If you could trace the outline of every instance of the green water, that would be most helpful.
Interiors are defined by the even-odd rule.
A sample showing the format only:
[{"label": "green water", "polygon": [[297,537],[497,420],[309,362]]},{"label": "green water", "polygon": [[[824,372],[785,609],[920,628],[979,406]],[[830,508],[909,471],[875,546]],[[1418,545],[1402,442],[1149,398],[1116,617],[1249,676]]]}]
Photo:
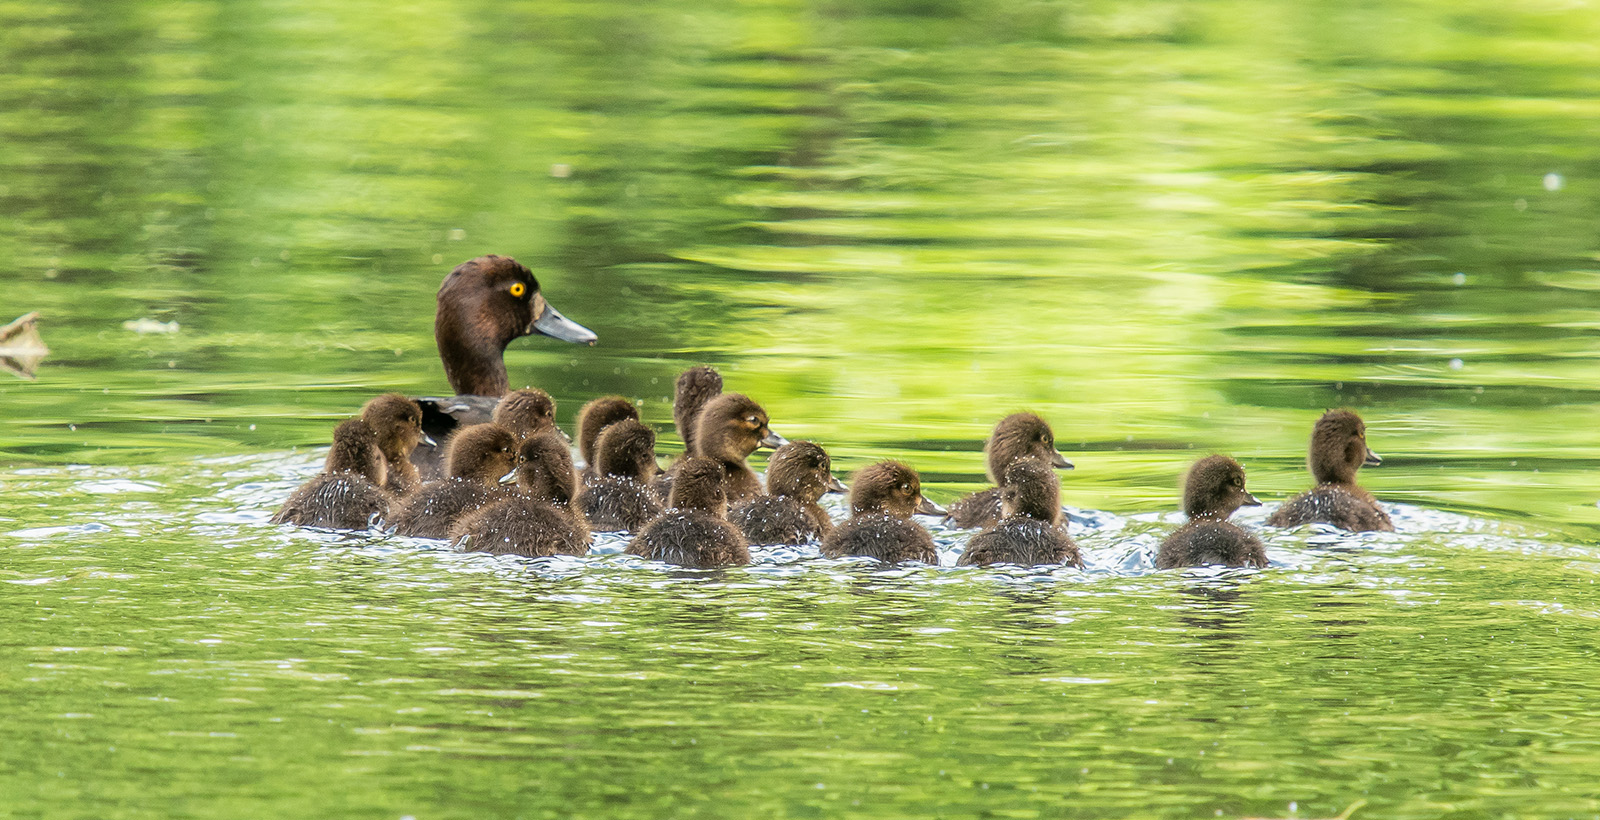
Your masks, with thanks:
[{"label": "green water", "polygon": [[[51,353],[32,382],[0,376],[0,817],[1331,816],[1364,799],[1355,817],[1600,817],[1600,546],[1600,390],[1600,7],[1568,2],[798,2],[0,2],[0,322],[36,310]],[[1062,487],[1090,567],[1049,572],[917,568],[889,571],[768,549],[749,570],[671,572],[623,559],[608,539],[588,558],[544,563],[463,555],[426,542],[281,531],[264,519],[316,466],[330,428],[378,390],[445,391],[431,336],[432,293],[451,265],[489,251],[530,263],[555,306],[601,335],[594,349],[522,339],[507,354],[513,379],[555,394],[563,424],[593,395],[625,393],[665,432],[673,377],[702,362],[766,405],[780,434],[823,442],[841,474],[880,456],[912,462],[940,502],[983,484],[981,442],[997,417],[1024,407],[1046,416],[1075,469]],[[1266,571],[1152,572],[1149,555],[1173,522],[1178,475],[1200,453],[1226,451],[1246,464],[1254,492],[1274,502],[1306,486],[1304,440],[1319,411],[1357,407],[1384,462],[1362,480],[1395,510],[1398,534],[1269,533]],[[965,535],[938,531],[948,560]]]}]

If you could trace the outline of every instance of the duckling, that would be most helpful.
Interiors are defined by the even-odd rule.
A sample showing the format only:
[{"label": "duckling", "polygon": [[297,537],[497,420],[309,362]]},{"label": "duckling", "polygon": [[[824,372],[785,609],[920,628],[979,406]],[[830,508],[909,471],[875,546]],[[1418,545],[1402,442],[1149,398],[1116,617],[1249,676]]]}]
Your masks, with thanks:
[{"label": "duckling", "polygon": [[694,455],[694,424],[700,412],[710,400],[721,394],[724,381],[714,368],[707,366],[696,366],[682,372],[676,381],[673,408],[674,421],[686,454]]},{"label": "duckling", "polygon": [[750,553],[743,535],[723,518],[726,507],[726,496],[724,491],[725,471],[722,465],[711,459],[689,458],[680,461],[668,509],[645,527],[625,550],[629,554],[694,568],[711,568],[746,565],[750,562]]},{"label": "duckling", "polygon": [[571,506],[575,481],[570,448],[557,430],[551,428],[527,438],[518,449],[517,483],[519,491],[464,516],[450,529],[449,538],[472,551],[540,557],[558,554],[581,555],[588,553],[590,532],[586,521]]},{"label": "duckling", "polygon": [[1349,531],[1395,531],[1392,521],[1372,495],[1356,484],[1356,474],[1361,466],[1378,466],[1383,460],[1366,445],[1364,421],[1350,410],[1328,410],[1315,424],[1310,443],[1308,465],[1318,486],[1286,502],[1267,519],[1268,526],[1293,527],[1314,522],[1327,523]]},{"label": "duckling", "polygon": [[578,494],[576,504],[594,527],[602,531],[636,531],[660,514],[663,508],[660,498],[649,484],[658,469],[654,452],[656,436],[651,428],[634,419],[624,419],[606,427],[595,444],[597,476],[586,478]]},{"label": "duckling", "polygon": [[387,478],[384,487],[396,497],[401,497],[417,488],[422,483],[417,469],[410,459],[410,454],[419,443],[428,438],[421,428],[422,416],[420,406],[414,401],[398,393],[387,393],[369,400],[362,408],[361,417],[376,436],[377,443],[386,463]]},{"label": "duckling", "polygon": [[727,393],[710,400],[699,414],[695,424],[694,438],[697,456],[714,460],[723,465],[726,478],[724,489],[730,504],[764,494],[759,479],[746,463],[746,458],[761,446],[776,448],[788,442],[770,429],[768,415],[760,405],[742,394]]},{"label": "duckling", "polygon": [[345,530],[364,530],[389,515],[391,498],[382,488],[387,468],[376,436],[366,422],[359,419],[350,419],[339,424],[334,430],[332,447],[326,457],[323,472],[295,491],[271,519],[271,523]]},{"label": "duckling", "polygon": [[637,407],[628,398],[613,395],[596,398],[585,404],[580,410],[577,423],[579,455],[585,464],[583,472],[584,478],[599,475],[596,465],[596,442],[603,431],[612,424],[629,419],[637,421],[640,417]]},{"label": "duckling", "polygon": [[430,538],[445,538],[456,521],[463,516],[505,496],[506,491],[499,487],[498,480],[516,465],[517,445],[514,434],[497,425],[486,423],[466,428],[452,437],[447,465],[447,478],[428,482],[404,500],[395,513],[393,522],[399,535]]},{"label": "duckling", "polygon": [[996,524],[971,538],[966,549],[957,561],[958,565],[985,565],[1002,563],[1026,566],[1045,564],[1064,564],[1081,568],[1083,564],[1078,548],[1061,524],[1060,480],[1050,466],[1032,457],[1015,460],[1005,469],[1001,491],[1003,518]]},{"label": "duckling", "polygon": [[1073,469],[1073,465],[1055,450],[1053,432],[1048,424],[1036,414],[1023,412],[1010,415],[998,422],[985,446],[988,476],[999,486],[971,494],[950,504],[948,520],[963,528],[985,527],[997,523],[1002,517],[1001,496],[1006,468],[1018,459],[1032,457],[1060,469]]},{"label": "duckling", "polygon": [[937,565],[940,559],[931,537],[925,529],[911,520],[913,514],[942,515],[946,512],[920,494],[920,476],[911,467],[896,461],[882,461],[863,468],[852,478],[850,496],[852,516],[822,540],[821,551],[825,557],[866,556],[892,563],[915,561]]},{"label": "duckling", "polygon": [[530,387],[506,393],[495,406],[490,420],[508,430],[518,437],[519,442],[549,430],[557,429],[555,424],[556,404],[549,394],[540,389]]},{"label": "duckling", "polygon": [[1227,520],[1240,506],[1259,506],[1261,502],[1245,489],[1245,469],[1236,461],[1224,455],[1212,455],[1194,464],[1186,478],[1183,502],[1185,512],[1190,520],[1161,543],[1155,563],[1156,568],[1163,569],[1211,564],[1266,567],[1267,560],[1262,542],[1254,535]]},{"label": "duckling", "polygon": [[508,378],[502,354],[510,342],[525,335],[540,334],[564,341],[593,345],[597,338],[593,332],[567,319],[547,302],[530,270],[508,256],[485,255],[460,264],[445,277],[438,291],[435,324],[436,344],[449,382],[458,395],[449,398],[427,397],[417,399],[424,416],[423,428],[439,445],[419,445],[412,457],[426,480],[441,474],[450,435],[458,428],[490,421],[495,404],[508,388]]},{"label": "duckling", "polygon": [[823,448],[809,441],[793,441],[780,446],[768,461],[766,476],[767,495],[748,499],[735,505],[729,515],[730,522],[740,529],[750,543],[798,545],[823,537],[832,531],[833,525],[827,513],[817,502],[826,493],[847,491],[831,473],[831,460]]}]

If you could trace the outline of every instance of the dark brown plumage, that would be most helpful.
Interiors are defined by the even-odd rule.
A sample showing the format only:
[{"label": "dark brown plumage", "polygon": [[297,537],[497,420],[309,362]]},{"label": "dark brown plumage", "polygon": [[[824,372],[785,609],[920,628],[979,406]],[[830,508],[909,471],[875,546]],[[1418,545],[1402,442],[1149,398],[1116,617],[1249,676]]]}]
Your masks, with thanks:
[{"label": "dark brown plumage", "polygon": [[1377,466],[1383,461],[1366,443],[1364,421],[1350,410],[1329,410],[1314,425],[1309,449],[1308,466],[1318,484],[1313,489],[1287,501],[1267,519],[1268,526],[1293,527],[1315,522],[1329,524],[1350,531],[1394,531],[1393,522],[1373,496],[1355,483],[1357,471],[1363,466]]},{"label": "dark brown plumage", "polygon": [[1017,460],[1005,469],[1001,491],[1003,517],[995,525],[972,537],[957,565],[984,565],[1002,563],[1029,566],[1043,564],[1065,564],[1077,567],[1083,566],[1079,550],[1062,525],[1058,478],[1050,466],[1032,457]]},{"label": "dark brown plumage", "polygon": [[509,257],[488,254],[460,264],[443,279],[436,298],[435,336],[439,354],[451,386],[458,395],[449,398],[427,397],[417,399],[423,413],[423,428],[438,444],[418,446],[411,456],[426,480],[441,474],[449,437],[459,428],[489,422],[497,400],[509,387],[503,352],[513,339],[536,333],[575,343],[594,344],[595,334],[565,318],[547,302],[530,270]]},{"label": "dark brown plumage", "polygon": [[694,447],[694,425],[699,413],[710,400],[721,394],[724,382],[716,370],[708,366],[696,366],[682,372],[676,381],[673,407],[674,421],[686,454],[693,455],[696,451]]},{"label": "dark brown plumage", "polygon": [[369,400],[362,408],[361,417],[376,436],[377,445],[385,460],[386,472],[385,489],[398,497],[415,490],[422,483],[417,469],[410,459],[411,453],[424,438],[421,423],[422,415],[419,405],[414,401],[398,393],[387,393]]},{"label": "dark brown plumage", "polygon": [[680,462],[669,502],[669,508],[645,527],[626,549],[629,554],[694,568],[710,568],[745,565],[751,561],[748,546],[742,534],[722,518],[726,507],[726,496],[723,487],[725,474],[722,465],[709,459],[689,458]]},{"label": "dark brown plumage", "polygon": [[571,506],[575,481],[570,449],[560,433],[552,428],[524,440],[518,450],[517,491],[464,516],[450,529],[449,537],[471,551],[541,557],[558,554],[581,555],[587,553],[590,543],[590,531],[584,519]]},{"label": "dark brown plumage", "polygon": [[1053,430],[1042,418],[1032,413],[1015,413],[1000,420],[985,445],[987,474],[998,486],[966,496],[950,505],[948,520],[963,528],[990,526],[1002,518],[1000,491],[1004,486],[1006,468],[1019,459],[1032,457],[1060,469],[1072,469],[1073,465],[1055,450]]},{"label": "dark brown plumage", "polygon": [[492,416],[492,421],[511,432],[521,441],[555,428],[556,402],[542,389],[528,387],[506,393],[495,406]]},{"label": "dark brown plumage", "polygon": [[768,415],[760,405],[742,394],[727,393],[712,398],[701,411],[696,421],[694,437],[697,456],[713,460],[722,465],[725,476],[724,490],[730,504],[764,494],[759,479],[745,461],[759,447],[779,447],[786,443],[785,439],[770,430]]},{"label": "dark brown plumage", "polygon": [[769,460],[766,473],[767,495],[748,499],[733,506],[727,518],[743,532],[750,543],[798,545],[823,537],[833,530],[833,524],[827,513],[817,502],[827,492],[845,492],[845,487],[831,475],[831,459],[820,446],[808,441],[794,441],[780,446]]},{"label": "dark brown plumage", "polygon": [[929,532],[911,520],[912,514],[941,514],[945,512],[920,495],[920,478],[915,470],[900,462],[883,461],[865,467],[856,473],[851,483],[851,518],[833,530],[822,542],[821,551],[825,557],[865,556],[892,563],[911,561],[939,564],[938,554]]},{"label": "dark brown plumage", "polygon": [[1165,569],[1213,564],[1261,567],[1268,565],[1263,544],[1256,536],[1227,520],[1240,506],[1257,506],[1261,503],[1245,489],[1245,471],[1238,462],[1226,456],[1212,455],[1196,463],[1190,470],[1185,481],[1184,510],[1190,520],[1161,543],[1155,563],[1157,569]]},{"label": "dark brown plumage", "polygon": [[462,517],[504,496],[507,491],[497,485],[499,477],[509,472],[516,465],[517,447],[515,437],[507,430],[491,423],[466,428],[453,437],[447,464],[447,478],[425,483],[396,509],[393,522],[399,535],[432,538],[446,538],[454,524]]},{"label": "dark brown plumage", "polygon": [[334,429],[332,446],[325,459],[323,472],[295,491],[271,519],[271,523],[346,530],[363,530],[390,514],[391,496],[382,489],[386,471],[386,465],[375,434],[362,419],[352,419],[341,423]]},{"label": "dark brown plumage", "polygon": [[596,466],[599,474],[585,479],[575,502],[594,528],[603,531],[636,531],[662,512],[663,504],[649,482],[657,471],[654,430],[636,420],[625,419],[608,426],[600,435],[595,446]]},{"label": "dark brown plumage", "polygon": [[605,396],[591,400],[581,408],[577,422],[579,455],[585,464],[584,476],[598,475],[596,452],[596,444],[601,433],[609,426],[623,420],[640,420],[638,409],[630,400],[621,396]]}]

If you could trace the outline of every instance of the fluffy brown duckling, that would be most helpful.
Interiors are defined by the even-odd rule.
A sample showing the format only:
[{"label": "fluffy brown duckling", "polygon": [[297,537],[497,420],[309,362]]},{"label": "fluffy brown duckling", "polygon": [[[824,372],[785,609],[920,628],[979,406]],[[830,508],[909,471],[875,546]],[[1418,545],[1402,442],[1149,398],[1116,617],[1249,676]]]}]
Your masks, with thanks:
[{"label": "fluffy brown duckling", "polygon": [[711,568],[746,565],[751,561],[748,545],[742,534],[723,518],[726,507],[726,497],[723,487],[726,475],[722,465],[710,459],[690,458],[680,461],[667,510],[647,525],[629,545],[626,553],[693,568]]},{"label": "fluffy brown duckling", "polygon": [[524,440],[518,449],[517,491],[464,516],[450,529],[449,537],[471,551],[541,557],[558,554],[581,555],[588,553],[591,534],[585,520],[572,506],[575,477],[569,445],[556,429],[551,428]]},{"label": "fluffy brown duckling", "polygon": [[1316,422],[1310,441],[1308,465],[1318,486],[1287,501],[1266,520],[1268,526],[1293,527],[1315,522],[1329,524],[1350,531],[1394,531],[1393,522],[1371,494],[1356,484],[1356,472],[1363,466],[1378,466],[1383,460],[1366,444],[1364,423],[1357,413],[1347,410],[1329,410]]},{"label": "fluffy brown duckling", "polygon": [[999,421],[985,445],[988,475],[998,486],[966,496],[950,505],[948,520],[962,528],[985,527],[997,523],[1003,516],[1001,509],[1001,490],[1005,485],[1006,468],[1021,458],[1034,458],[1060,469],[1072,469],[1073,465],[1055,449],[1053,432],[1048,423],[1036,414],[1023,412],[1010,415]]},{"label": "fluffy brown duckling", "polygon": [[1184,509],[1190,520],[1161,543],[1155,563],[1157,569],[1209,565],[1266,567],[1267,561],[1263,544],[1256,536],[1227,520],[1240,506],[1259,506],[1260,502],[1245,489],[1245,470],[1236,460],[1222,455],[1212,455],[1194,464],[1187,475],[1183,499]]},{"label": "fluffy brown duckling", "polygon": [[746,462],[747,457],[760,447],[779,447],[788,442],[770,429],[768,415],[760,405],[742,394],[725,393],[707,402],[696,420],[694,438],[697,456],[714,460],[722,465],[725,473],[724,491],[730,504],[764,494],[759,479]]},{"label": "fluffy brown duckling", "polygon": [[613,395],[596,398],[585,404],[580,410],[577,423],[579,455],[585,464],[583,475],[587,477],[598,475],[596,445],[600,435],[607,427],[624,420],[638,421],[640,417],[637,407],[627,398]]},{"label": "fluffy brown duckling", "polygon": [[517,444],[514,434],[497,425],[487,423],[465,428],[452,437],[447,464],[447,478],[426,482],[396,509],[393,522],[399,535],[432,538],[446,538],[454,524],[462,517],[504,496],[506,491],[499,486],[498,479],[512,470],[517,461]]},{"label": "fluffy brown duckling", "polygon": [[457,396],[418,398],[424,416],[424,429],[440,446],[419,445],[412,457],[426,480],[441,474],[449,437],[457,428],[489,422],[498,399],[508,390],[508,377],[502,354],[511,341],[534,333],[573,343],[594,344],[596,334],[566,318],[545,300],[539,285],[529,269],[508,256],[486,255],[461,263],[446,276],[438,291],[435,324],[435,339],[446,375]]},{"label": "fluffy brown duckling", "polygon": [[676,381],[673,406],[674,423],[684,446],[684,452],[691,455],[695,454],[694,441],[694,424],[700,412],[709,401],[722,393],[723,383],[722,377],[714,368],[707,366],[696,366],[683,371]]},{"label": "fluffy brown duckling", "polygon": [[296,490],[271,519],[271,523],[345,530],[364,530],[390,514],[391,496],[382,489],[387,467],[377,437],[367,423],[359,418],[341,422],[334,430],[332,447],[325,459],[323,472]]},{"label": "fluffy brown duckling", "polygon": [[998,523],[972,537],[957,563],[963,565],[1013,564],[1027,566],[1046,564],[1065,564],[1081,568],[1083,564],[1078,548],[1061,523],[1060,482],[1052,467],[1034,458],[1024,458],[1011,463],[1005,470],[1001,496],[1003,516]]},{"label": "fluffy brown duckling", "polygon": [[555,428],[556,403],[550,395],[541,389],[529,387],[505,393],[494,408],[491,419],[494,423],[510,431],[521,441]]},{"label": "fluffy brown duckling", "polygon": [[807,441],[793,441],[779,447],[769,460],[766,473],[767,495],[748,499],[735,505],[728,516],[729,520],[744,533],[749,543],[799,545],[823,537],[832,531],[833,525],[827,513],[817,502],[827,492],[846,492],[846,487],[831,474],[831,458],[821,446]]},{"label": "fluffy brown duckling", "polygon": [[608,426],[600,434],[595,446],[597,475],[585,479],[577,497],[576,504],[594,528],[603,531],[635,532],[662,513],[663,504],[650,483],[658,469],[655,454],[656,435],[651,428],[634,419],[624,419]]},{"label": "fluffy brown duckling", "polygon": [[832,531],[822,542],[821,551],[825,557],[865,556],[892,563],[915,561],[937,565],[940,559],[929,532],[912,520],[912,514],[942,515],[946,512],[921,496],[919,475],[911,467],[896,461],[882,461],[863,468],[853,476],[850,494],[852,517]]},{"label": "fluffy brown duckling", "polygon": [[397,393],[387,393],[369,400],[362,408],[361,417],[374,434],[385,461],[387,478],[384,487],[397,497],[410,493],[422,483],[417,468],[410,460],[411,453],[424,439],[431,442],[421,428],[422,415],[420,407],[414,400]]}]

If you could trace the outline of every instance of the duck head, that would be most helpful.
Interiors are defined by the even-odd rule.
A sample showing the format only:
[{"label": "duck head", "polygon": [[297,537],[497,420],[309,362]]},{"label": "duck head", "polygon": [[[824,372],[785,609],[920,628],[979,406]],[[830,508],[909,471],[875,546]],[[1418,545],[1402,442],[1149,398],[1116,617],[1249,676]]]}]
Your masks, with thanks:
[{"label": "duck head", "polygon": [[601,432],[595,445],[596,455],[595,468],[600,475],[621,476],[643,483],[648,483],[658,471],[655,452],[656,435],[653,430],[636,419],[624,419],[608,426]]},{"label": "duck head", "polygon": [[452,388],[460,394],[499,396],[509,387],[502,355],[507,345],[516,338],[535,333],[575,343],[592,344],[598,339],[593,332],[565,318],[545,300],[530,270],[507,256],[487,255],[460,264],[443,280],[437,295],[435,334],[439,352]]},{"label": "duck head", "polygon": [[673,409],[675,426],[685,447],[685,452],[694,453],[694,424],[700,412],[710,400],[721,394],[723,386],[722,376],[713,368],[708,366],[696,366],[683,371],[678,377],[675,387]]},{"label": "duck head", "polygon": [[1310,443],[1308,463],[1315,480],[1320,483],[1354,483],[1357,471],[1363,466],[1378,466],[1383,460],[1367,446],[1365,435],[1365,426],[1360,416],[1350,410],[1328,410],[1315,424]]},{"label": "duck head", "polygon": [[422,430],[422,411],[417,402],[398,393],[387,393],[371,399],[362,408],[361,417],[376,436],[377,446],[388,459],[395,462],[405,461],[419,443],[425,440],[431,441]]},{"label": "duck head", "polygon": [[569,445],[554,427],[525,438],[518,449],[516,473],[518,485],[527,493],[537,499],[563,505],[569,504],[575,493],[575,475]]},{"label": "duck head", "polygon": [[690,457],[679,462],[670,493],[668,506],[676,509],[697,510],[721,518],[726,514],[726,492],[724,488],[725,470],[719,462],[708,458]]},{"label": "duck head", "polygon": [[491,485],[512,470],[517,460],[517,440],[511,432],[493,423],[485,423],[464,428],[450,439],[446,470],[450,477],[467,479]]},{"label": "duck head", "polygon": [[697,455],[726,462],[741,462],[759,447],[779,447],[788,442],[770,429],[768,415],[760,405],[742,394],[730,393],[719,395],[706,404],[696,420],[694,438]]},{"label": "duck head", "polygon": [[998,486],[1005,486],[1005,468],[1018,459],[1032,457],[1059,469],[1072,469],[1073,465],[1055,449],[1053,432],[1048,424],[1036,414],[1023,412],[1012,414],[1004,418],[997,424],[985,446],[989,476]]},{"label": "duck head", "polygon": [[822,447],[810,441],[792,441],[779,447],[768,461],[766,477],[768,494],[788,496],[807,503],[815,503],[827,492],[845,492],[846,488],[831,473],[831,459]]},{"label": "duck head", "polygon": [[555,420],[556,404],[549,394],[537,388],[525,388],[506,393],[495,406],[492,416],[492,421],[510,431],[522,441],[549,430],[555,430]]},{"label": "duck head", "polygon": [[1055,525],[1059,523],[1061,514],[1060,493],[1060,480],[1051,467],[1036,458],[1028,457],[1013,462],[1005,471],[1001,488],[1002,515],[1007,517],[1019,514]]},{"label": "duck head", "polygon": [[325,459],[324,471],[328,473],[350,473],[362,476],[376,485],[382,486],[387,477],[387,466],[376,435],[368,424],[361,419],[349,419],[337,425],[333,433],[332,446]]},{"label": "duck head", "polygon": [[851,483],[850,500],[853,514],[881,512],[909,520],[913,514],[942,515],[946,512],[920,494],[920,477],[915,470],[898,461],[886,460],[864,467],[854,475]]},{"label": "duck head", "polygon": [[581,408],[577,423],[579,452],[586,465],[592,468],[596,467],[596,442],[605,428],[623,420],[639,420],[638,408],[627,398],[620,396],[604,396],[590,401]]},{"label": "duck head", "polygon": [[1194,463],[1186,477],[1183,501],[1185,513],[1191,518],[1207,518],[1226,521],[1240,506],[1258,506],[1262,503],[1245,489],[1245,469],[1232,458],[1221,455],[1213,455]]}]

